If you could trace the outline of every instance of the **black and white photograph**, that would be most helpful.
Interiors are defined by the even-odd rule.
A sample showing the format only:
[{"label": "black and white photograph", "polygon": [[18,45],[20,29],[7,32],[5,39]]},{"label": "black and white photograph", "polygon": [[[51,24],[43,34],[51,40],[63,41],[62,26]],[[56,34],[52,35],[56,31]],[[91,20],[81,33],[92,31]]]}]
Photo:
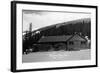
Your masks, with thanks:
[{"label": "black and white photograph", "polygon": [[97,67],[97,6],[80,5],[64,4],[51,3],[33,2],[27,2],[13,1],[12,3],[12,7],[11,14],[12,12],[11,23],[11,41],[12,45],[11,52],[11,66],[12,72],[23,71],[33,71],[44,70],[63,69],[76,68],[93,67]]},{"label": "black and white photograph", "polygon": [[23,15],[23,48],[23,52],[22,61],[23,63],[32,62],[37,62],[54,61],[60,61],[81,60],[86,60],[91,59],[91,24],[91,13],[85,12],[80,12],[60,11],[51,11],[33,10],[24,10],[22,11]]}]

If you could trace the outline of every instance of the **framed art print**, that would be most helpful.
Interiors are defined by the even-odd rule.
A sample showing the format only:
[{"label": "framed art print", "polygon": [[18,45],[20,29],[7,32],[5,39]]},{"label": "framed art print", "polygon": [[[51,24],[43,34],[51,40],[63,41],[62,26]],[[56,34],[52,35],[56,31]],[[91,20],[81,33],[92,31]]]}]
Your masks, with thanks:
[{"label": "framed art print", "polygon": [[48,70],[59,69],[80,68],[89,67],[97,67],[97,6],[81,5],[64,4],[50,3],[33,2],[19,1],[12,1],[11,4],[11,70],[12,72],[29,71]]}]

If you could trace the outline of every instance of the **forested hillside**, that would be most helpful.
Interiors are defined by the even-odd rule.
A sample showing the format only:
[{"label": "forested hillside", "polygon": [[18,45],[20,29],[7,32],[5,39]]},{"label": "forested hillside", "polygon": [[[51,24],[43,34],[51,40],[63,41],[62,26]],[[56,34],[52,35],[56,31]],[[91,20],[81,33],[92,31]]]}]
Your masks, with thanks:
[{"label": "forested hillside", "polygon": [[[87,19],[81,19],[67,22],[59,23],[52,26],[50,26],[46,28],[41,29],[41,34],[45,36],[49,36],[56,35],[54,36],[59,35],[68,35],[76,33],[74,32],[80,33],[84,36],[86,36],[87,35],[90,39],[91,31],[91,22],[90,18],[85,18]],[[48,28],[48,29],[47,30],[47,28]]]}]

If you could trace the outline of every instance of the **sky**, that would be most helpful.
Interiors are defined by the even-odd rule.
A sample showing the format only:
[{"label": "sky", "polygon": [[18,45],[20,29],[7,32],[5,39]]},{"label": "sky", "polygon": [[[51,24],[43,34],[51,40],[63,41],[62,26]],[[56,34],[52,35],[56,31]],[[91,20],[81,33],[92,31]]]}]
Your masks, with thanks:
[{"label": "sky", "polygon": [[86,13],[85,11],[85,13],[73,12],[63,12],[59,11],[61,12],[53,11],[47,11],[33,10],[23,10],[23,32],[26,31],[30,30],[29,29],[29,24],[32,23],[32,31],[36,30],[43,27],[48,26],[59,23],[70,21],[79,19],[84,18],[90,18],[91,16],[91,14],[90,13]]}]

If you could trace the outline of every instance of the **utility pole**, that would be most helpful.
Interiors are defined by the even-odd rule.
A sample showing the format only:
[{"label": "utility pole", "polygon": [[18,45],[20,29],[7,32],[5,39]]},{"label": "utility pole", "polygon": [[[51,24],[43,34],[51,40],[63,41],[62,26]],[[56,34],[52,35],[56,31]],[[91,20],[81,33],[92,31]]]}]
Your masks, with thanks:
[{"label": "utility pole", "polygon": [[30,23],[29,26],[29,37],[31,37],[32,33],[32,23]]},{"label": "utility pole", "polygon": [[29,30],[29,32],[32,32],[32,23],[30,23]]}]

